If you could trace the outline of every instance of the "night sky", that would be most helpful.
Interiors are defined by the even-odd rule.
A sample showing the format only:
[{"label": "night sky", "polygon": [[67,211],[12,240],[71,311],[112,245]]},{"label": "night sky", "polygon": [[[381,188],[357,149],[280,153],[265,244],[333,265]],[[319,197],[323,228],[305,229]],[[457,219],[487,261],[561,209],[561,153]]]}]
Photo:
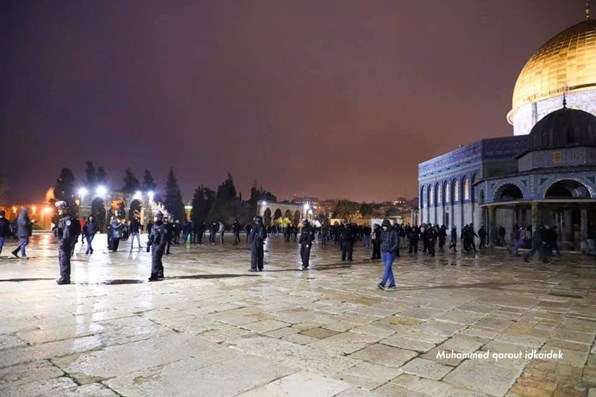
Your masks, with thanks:
[{"label": "night sky", "polygon": [[0,4],[0,170],[8,184],[4,202],[39,202],[65,165],[73,170],[78,181],[83,181],[86,159],[106,168],[112,189],[121,187],[125,168],[130,166],[140,180],[145,169],[150,169],[162,188],[172,165],[186,201],[200,183],[215,189],[229,171],[246,198],[254,180],[281,199],[299,195],[373,201],[417,196],[417,164],[481,138],[513,135],[506,118],[516,78],[529,57],[550,37],[583,19],[585,0],[341,0],[193,1],[103,0],[50,1],[4,0]]}]

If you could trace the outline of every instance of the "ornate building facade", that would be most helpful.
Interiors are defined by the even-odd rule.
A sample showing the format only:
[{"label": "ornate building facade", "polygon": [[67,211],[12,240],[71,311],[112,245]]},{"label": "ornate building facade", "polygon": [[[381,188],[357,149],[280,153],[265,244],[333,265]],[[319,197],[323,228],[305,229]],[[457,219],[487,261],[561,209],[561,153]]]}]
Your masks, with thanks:
[{"label": "ornate building facade", "polygon": [[552,38],[532,56],[521,72],[514,89],[513,108],[507,116],[514,128],[514,136],[482,140],[419,164],[420,223],[444,224],[449,228],[456,227],[459,233],[463,225],[473,223],[476,230],[481,225],[486,227],[493,242],[498,228],[503,227],[510,233],[515,224],[535,228],[542,224],[558,227],[561,244],[567,248],[579,248],[596,225],[596,88],[596,21],[587,20],[564,31]]}]

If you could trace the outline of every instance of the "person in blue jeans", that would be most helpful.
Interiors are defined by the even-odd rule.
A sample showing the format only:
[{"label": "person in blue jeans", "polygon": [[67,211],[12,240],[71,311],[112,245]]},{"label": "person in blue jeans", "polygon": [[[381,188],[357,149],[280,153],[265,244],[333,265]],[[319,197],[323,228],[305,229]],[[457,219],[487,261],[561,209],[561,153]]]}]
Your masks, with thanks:
[{"label": "person in blue jeans", "polygon": [[392,267],[396,254],[398,239],[396,230],[391,227],[391,223],[388,219],[384,219],[382,223],[381,244],[380,251],[381,249],[381,257],[384,267],[384,272],[382,280],[378,285],[379,288],[383,290],[396,290],[396,286],[392,269]]}]

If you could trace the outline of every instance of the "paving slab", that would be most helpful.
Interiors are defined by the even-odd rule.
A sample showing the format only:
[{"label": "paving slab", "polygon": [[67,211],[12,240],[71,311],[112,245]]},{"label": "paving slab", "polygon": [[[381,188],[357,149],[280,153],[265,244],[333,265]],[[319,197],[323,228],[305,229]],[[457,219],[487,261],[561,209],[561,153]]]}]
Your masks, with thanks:
[{"label": "paving slab", "polygon": [[[395,264],[399,290],[389,293],[376,287],[382,268],[361,245],[356,247],[352,264],[342,263],[336,246],[313,245],[311,271],[298,271],[299,246],[274,236],[266,240],[265,272],[248,273],[249,251],[247,245],[201,246],[183,244],[172,246],[173,254],[164,258],[166,277],[162,282],[148,283],[151,255],[139,250],[130,251],[125,240],[122,252],[110,253],[99,248],[89,257],[78,246],[74,249],[72,285],[55,285],[58,267],[55,242],[48,235],[34,235],[30,244],[31,257],[26,263],[0,256],[0,279],[2,319],[0,323],[0,396],[178,396],[191,395],[212,396],[291,395],[303,390],[317,390],[309,394],[342,397],[384,396],[441,397],[588,396],[596,386],[596,276],[593,259],[571,254],[559,257],[548,267],[511,259],[501,250],[487,250],[476,256],[440,252],[433,258],[422,254],[402,256]],[[464,356],[446,359],[441,352],[453,352]],[[105,235],[98,235],[97,247],[105,246]],[[484,358],[485,352],[502,356]],[[544,356],[551,351],[561,355]]]}]

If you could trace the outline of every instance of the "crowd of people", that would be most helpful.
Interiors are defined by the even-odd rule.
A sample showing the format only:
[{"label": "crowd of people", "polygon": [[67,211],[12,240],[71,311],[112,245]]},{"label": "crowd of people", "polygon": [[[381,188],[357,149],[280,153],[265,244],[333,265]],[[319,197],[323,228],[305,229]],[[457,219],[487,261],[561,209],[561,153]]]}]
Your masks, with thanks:
[{"label": "crowd of people", "polygon": [[[368,226],[347,222],[330,225],[314,223],[304,220],[300,225],[274,226],[265,226],[262,217],[256,216],[251,224],[242,225],[235,219],[230,227],[234,246],[240,244],[242,230],[246,233],[245,243],[251,247],[251,265],[249,271],[263,271],[264,262],[264,243],[268,236],[276,237],[283,236],[285,243],[296,242],[300,245],[301,270],[309,270],[312,245],[317,243],[323,246],[334,244],[340,249],[342,261],[353,261],[354,246],[360,241],[371,255],[370,260],[383,260],[384,274],[379,288],[390,290],[396,288],[391,268],[394,260],[407,249],[407,253],[417,255],[421,244],[423,254],[435,256],[438,251],[456,252],[459,240],[462,253],[476,253],[487,247],[489,234],[482,225],[477,231],[473,224],[465,225],[459,234],[455,226],[448,234],[446,226],[427,224],[417,226],[393,224],[386,219],[379,224]],[[226,228],[222,221],[214,221],[210,223],[172,220],[158,210],[153,219],[144,226],[136,215],[128,223],[112,215],[106,227],[108,252],[117,252],[122,238],[130,241],[130,250],[142,248],[141,234],[147,232],[146,250],[152,254],[152,268],[149,281],[157,281],[164,277],[162,256],[171,254],[171,245],[184,244],[203,245],[204,238],[208,236],[208,244],[224,244]],[[58,211],[54,233],[59,241],[60,278],[58,284],[70,284],[70,261],[79,238],[86,247],[85,255],[93,255],[93,240],[101,227],[93,216],[78,218],[72,216],[66,202],[57,202]],[[533,234],[531,228],[515,225],[510,235],[511,246],[506,248],[513,255],[520,256],[519,248],[529,248],[522,259],[527,262],[537,252],[544,263],[554,254],[560,255],[558,244],[558,233],[556,227],[540,226]],[[27,208],[23,208],[19,216],[12,223],[6,219],[4,211],[0,211],[0,254],[6,239],[12,237],[18,239],[19,244],[12,252],[13,256],[26,258],[26,250],[33,228],[34,221],[29,218]],[[506,246],[505,229],[501,226],[497,231],[494,243],[499,246]],[[449,237],[449,246],[445,248]]]}]

